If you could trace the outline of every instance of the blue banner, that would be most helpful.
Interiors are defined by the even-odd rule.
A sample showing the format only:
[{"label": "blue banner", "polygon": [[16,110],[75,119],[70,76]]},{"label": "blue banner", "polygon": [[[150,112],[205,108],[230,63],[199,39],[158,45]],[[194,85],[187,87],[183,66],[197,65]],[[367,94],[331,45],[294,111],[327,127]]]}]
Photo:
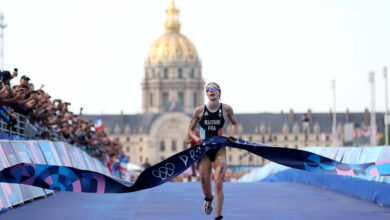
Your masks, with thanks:
[{"label": "blue banner", "polygon": [[82,170],[71,167],[27,163],[23,163],[4,169],[0,172],[0,182],[17,183],[28,184],[44,188],[53,189],[64,191],[97,193],[119,193],[132,192],[157,186],[170,180],[182,173],[204,155],[206,151],[221,148],[227,146],[242,149],[263,157],[267,159],[288,167],[319,173],[354,176],[390,176],[390,160],[360,164],[348,164],[339,162],[317,154],[297,149],[274,147],[241,139],[237,139],[232,142],[225,137],[213,137],[203,141],[204,145],[199,145],[185,150],[174,155],[156,164],[142,172],[135,183],[129,182],[114,178],[95,172],[87,170]]}]

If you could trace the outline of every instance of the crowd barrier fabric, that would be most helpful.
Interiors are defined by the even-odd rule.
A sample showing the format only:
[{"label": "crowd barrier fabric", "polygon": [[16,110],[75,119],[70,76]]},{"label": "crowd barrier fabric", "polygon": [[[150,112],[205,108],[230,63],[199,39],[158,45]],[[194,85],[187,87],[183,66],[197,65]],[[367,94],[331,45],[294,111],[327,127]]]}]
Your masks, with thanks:
[{"label": "crowd barrier fabric", "polygon": [[[4,183],[0,183],[0,193],[3,207],[1,208],[9,208],[9,207],[23,203],[23,199],[19,185],[13,184]],[[3,169],[11,166],[7,159],[7,158],[2,148],[1,143],[0,145],[0,169]]]},{"label": "crowd barrier fabric", "polygon": [[38,144],[45,158],[48,165],[63,165],[61,160],[56,150],[52,144],[48,142],[44,141],[38,141]]},{"label": "crowd barrier fabric", "polygon": [[97,169],[98,170],[96,171],[109,176],[110,175],[108,170],[109,169],[105,167],[102,161],[95,158],[92,158],[93,163]]},{"label": "crowd barrier fabric", "polygon": [[88,168],[84,159],[80,152],[77,150],[78,148],[72,145],[66,143],[67,149],[71,162],[73,166],[73,167],[84,170],[87,170]]},{"label": "crowd barrier fabric", "polygon": [[[386,159],[386,158],[390,158],[390,147],[385,147],[383,150],[379,160],[382,161]],[[383,177],[382,182],[386,183],[390,183],[390,177]]]},{"label": "crowd barrier fabric", "polygon": [[62,142],[51,142],[55,147],[56,150],[61,160],[63,165],[66,166],[73,166],[73,164],[71,162],[70,158],[68,154],[68,150],[67,152],[66,147]]},{"label": "crowd barrier fabric", "polygon": [[[11,166],[21,163],[21,161],[18,157],[10,142],[0,142],[3,150],[8,161]],[[19,187],[22,194],[23,201],[28,201],[33,199],[35,199],[33,198],[38,196],[34,194],[35,190],[35,189],[27,185],[20,185]],[[22,171],[17,171],[20,172],[24,172]]]},{"label": "crowd barrier fabric", "polygon": [[95,171],[96,173],[97,169],[94,164],[92,160],[91,156],[90,156],[84,151],[80,149],[78,149],[82,155],[84,159],[86,162],[88,169],[88,170]]},{"label": "crowd barrier fabric", "polygon": [[[271,146],[241,139],[237,139],[232,141],[225,137],[218,136],[204,140],[204,144],[180,152],[156,164],[142,172],[135,183],[129,182],[103,175],[103,174],[87,170],[82,170],[71,167],[52,165],[33,164],[29,163],[23,163],[4,169],[0,172],[0,182],[19,183],[25,184],[26,180],[33,179],[31,185],[64,191],[102,193],[117,193],[132,192],[157,186],[166,182],[177,176],[191,166],[196,161],[204,155],[206,151],[216,149],[227,146],[242,149],[285,166],[317,173],[353,176],[390,176],[390,160],[360,164],[350,164],[342,163],[320,155],[306,151],[295,149],[276,147]],[[338,152],[334,152],[335,158]]]},{"label": "crowd barrier fabric", "polygon": [[[33,156],[33,159],[34,163],[41,164],[47,164],[47,163],[43,154],[37,142],[38,141],[30,141],[26,142],[23,143],[25,143],[27,148],[29,149]],[[46,193],[46,194],[50,194],[54,193],[54,191],[49,189],[44,189]]]},{"label": "crowd barrier fabric", "polygon": [[[19,142],[11,141],[10,143],[14,150],[16,154],[18,161],[18,163],[24,162],[27,163],[36,163],[34,160],[33,155],[29,148],[23,142]],[[34,198],[40,197],[46,195],[45,191],[41,188],[35,187],[29,187],[32,193]]]}]

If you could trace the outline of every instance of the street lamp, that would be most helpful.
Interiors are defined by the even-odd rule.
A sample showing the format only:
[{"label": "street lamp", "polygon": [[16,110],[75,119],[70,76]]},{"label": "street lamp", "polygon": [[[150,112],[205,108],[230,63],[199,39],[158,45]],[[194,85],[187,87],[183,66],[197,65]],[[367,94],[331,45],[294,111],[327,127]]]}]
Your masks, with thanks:
[{"label": "street lamp", "polygon": [[336,94],[335,81],[334,78],[331,82],[332,87],[333,91],[333,146],[336,146],[338,137],[337,137],[336,120]]},{"label": "street lamp", "polygon": [[389,123],[388,114],[389,116],[388,107],[388,91],[387,74],[387,67],[384,67],[383,70],[384,70],[383,74],[385,79],[385,101],[386,105],[385,118],[385,145],[387,146],[389,145],[388,128]]},{"label": "street lamp", "polygon": [[369,78],[371,85],[371,109],[370,126],[371,140],[370,138],[371,145],[376,145],[376,135],[375,110],[375,72],[370,72],[369,74]]}]

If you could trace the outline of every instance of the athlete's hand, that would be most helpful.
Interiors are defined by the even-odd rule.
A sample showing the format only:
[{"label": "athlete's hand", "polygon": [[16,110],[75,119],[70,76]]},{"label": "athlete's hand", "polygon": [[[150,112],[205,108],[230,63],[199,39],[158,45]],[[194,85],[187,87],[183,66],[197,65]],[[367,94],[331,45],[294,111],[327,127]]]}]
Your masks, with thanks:
[{"label": "athlete's hand", "polygon": [[236,138],[232,136],[229,136],[228,140],[232,142],[235,142],[236,140]]},{"label": "athlete's hand", "polygon": [[201,138],[197,137],[194,139],[197,145],[203,144],[203,140]]}]

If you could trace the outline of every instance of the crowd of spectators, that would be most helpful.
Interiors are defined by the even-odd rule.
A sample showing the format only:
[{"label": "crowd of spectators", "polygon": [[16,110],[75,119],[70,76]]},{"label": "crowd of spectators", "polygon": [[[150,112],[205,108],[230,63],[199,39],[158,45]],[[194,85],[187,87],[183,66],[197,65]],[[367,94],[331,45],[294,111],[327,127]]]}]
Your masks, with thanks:
[{"label": "crowd of spectators", "polygon": [[35,138],[48,139],[55,137],[55,139],[69,142],[69,143],[83,148],[92,156],[105,160],[107,157],[112,158],[119,158],[123,155],[122,146],[114,140],[109,138],[103,129],[99,130],[95,129],[94,122],[89,121],[82,119],[82,108],[79,114],[72,113],[68,108],[71,104],[60,99],[52,99],[50,95],[43,90],[43,85],[38,88],[34,88],[34,84],[32,84],[29,76],[25,75],[21,76],[18,83],[15,83],[19,71],[15,68],[13,72],[5,70],[0,72],[0,117],[7,125],[7,129],[11,129],[17,122],[18,118],[18,114],[23,115],[27,118],[28,122],[39,130]]}]

